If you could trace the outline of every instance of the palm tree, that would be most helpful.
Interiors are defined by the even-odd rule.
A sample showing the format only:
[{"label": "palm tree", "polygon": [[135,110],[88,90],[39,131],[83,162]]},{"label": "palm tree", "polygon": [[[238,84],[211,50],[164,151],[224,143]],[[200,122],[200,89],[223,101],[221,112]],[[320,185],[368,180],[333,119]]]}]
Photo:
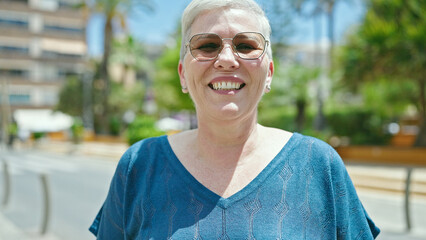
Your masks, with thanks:
[{"label": "palm tree", "polygon": [[[334,32],[334,12],[336,4],[340,0],[291,0],[291,4],[296,11],[307,17],[313,17],[317,21],[320,14],[325,13],[327,17],[327,36],[330,44],[328,50],[327,56],[327,60],[325,64],[323,64],[323,72],[321,79],[326,79],[330,74],[331,69],[333,69],[333,52],[335,43]],[[319,82],[318,87],[318,112],[315,121],[315,129],[320,130],[324,129],[325,125],[325,118],[323,112],[323,88]],[[313,8],[309,12],[304,11],[308,4],[313,4]],[[314,22],[314,31],[320,31],[317,26],[316,22]],[[320,36],[320,32],[316,32],[316,36]],[[316,39],[317,41],[320,39]]]},{"label": "palm tree", "polygon": [[[120,78],[120,82],[126,86],[132,85],[128,81],[128,77],[131,71],[138,73],[143,73],[150,78],[151,78],[153,74],[152,71],[154,68],[152,61],[148,57],[146,53],[145,49],[141,43],[135,40],[135,38],[130,35],[123,38],[117,39],[113,42],[113,49],[111,57],[111,62],[121,65],[123,69],[122,74]],[[145,83],[148,85],[150,83]]]},{"label": "palm tree", "polygon": [[141,9],[146,10],[152,10],[153,8],[152,1],[148,0],[93,0],[91,1],[87,0],[78,5],[80,7],[85,9],[92,13],[100,13],[105,17],[104,32],[103,55],[99,70],[99,79],[96,79],[95,87],[96,85],[102,93],[101,96],[102,108],[99,115],[100,131],[102,133],[108,133],[108,121],[109,119],[108,98],[110,91],[110,77],[108,71],[109,61],[111,52],[113,36],[113,22],[116,20],[120,22],[122,28],[126,31],[126,19],[127,13]]}]

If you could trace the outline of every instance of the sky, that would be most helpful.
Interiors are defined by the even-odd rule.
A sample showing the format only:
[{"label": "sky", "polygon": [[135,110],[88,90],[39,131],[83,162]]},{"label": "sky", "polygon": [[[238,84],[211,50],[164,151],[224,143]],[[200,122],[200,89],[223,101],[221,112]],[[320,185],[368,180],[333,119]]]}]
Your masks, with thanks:
[{"label": "sky", "polygon": [[[190,0],[153,0],[154,4],[154,11],[141,14],[134,14],[127,17],[127,23],[129,31],[136,39],[151,44],[161,44],[166,43],[170,36],[176,29],[179,23],[182,12]],[[344,38],[344,35],[358,23],[361,21],[365,11],[362,0],[353,0],[349,1],[338,1],[335,14],[335,37],[337,42],[341,42]],[[103,34],[103,18],[100,14],[95,14],[90,18],[87,30],[87,40],[90,56],[99,56],[102,54]],[[295,17],[293,23],[293,34],[288,38],[289,44],[304,43],[314,43],[315,39],[313,33],[313,20],[299,17]],[[322,17],[322,24],[323,28],[322,32],[324,36],[326,23],[325,17]],[[269,0],[255,0],[260,4]],[[325,36],[321,37],[325,40]]]}]

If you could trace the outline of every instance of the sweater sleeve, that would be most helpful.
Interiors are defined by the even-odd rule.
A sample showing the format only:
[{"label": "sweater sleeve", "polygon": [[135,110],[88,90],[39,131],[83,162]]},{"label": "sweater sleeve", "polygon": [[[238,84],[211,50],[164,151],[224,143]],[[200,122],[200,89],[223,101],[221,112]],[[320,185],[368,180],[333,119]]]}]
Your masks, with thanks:
[{"label": "sweater sleeve", "polygon": [[333,192],[335,201],[337,233],[337,239],[375,239],[380,232],[380,230],[371,219],[365,210],[357,194],[354,186],[341,158],[336,151],[332,150],[330,166],[331,164],[331,176],[333,187]]},{"label": "sweater sleeve", "polygon": [[95,219],[89,229],[98,239],[105,240],[111,239],[112,240],[116,240],[125,239],[124,228],[124,203],[125,189],[130,160],[130,154],[128,150],[122,157],[119,162],[114,175],[112,179],[107,197],[103,205],[97,215]]}]

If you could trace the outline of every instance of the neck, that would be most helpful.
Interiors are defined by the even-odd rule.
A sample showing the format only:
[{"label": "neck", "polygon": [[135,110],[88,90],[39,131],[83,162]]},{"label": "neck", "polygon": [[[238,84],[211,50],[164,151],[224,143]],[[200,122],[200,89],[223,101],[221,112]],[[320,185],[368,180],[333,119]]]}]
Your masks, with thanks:
[{"label": "neck", "polygon": [[246,119],[243,121],[238,121],[216,122],[199,120],[199,124],[197,134],[197,145],[198,157],[206,164],[217,167],[224,168],[232,168],[238,165],[243,164],[250,159],[250,157],[257,145],[258,141],[260,125],[257,124],[257,114],[250,119]]}]

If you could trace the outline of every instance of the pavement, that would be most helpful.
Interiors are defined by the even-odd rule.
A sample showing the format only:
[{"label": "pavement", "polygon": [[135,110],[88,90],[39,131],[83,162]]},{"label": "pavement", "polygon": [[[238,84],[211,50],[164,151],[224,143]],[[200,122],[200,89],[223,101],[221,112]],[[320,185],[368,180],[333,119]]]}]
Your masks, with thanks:
[{"label": "pavement", "polygon": [[[391,211],[382,209],[386,203],[394,202],[397,198],[397,207],[403,208],[403,200],[404,196],[406,175],[406,168],[376,166],[354,165],[348,164],[347,168],[362,201],[365,207],[371,216],[377,216],[374,220],[382,230],[382,232],[377,239],[382,240],[426,240],[426,206],[426,168],[415,169],[412,175],[411,200],[415,208],[413,216],[415,228],[409,232],[405,231],[405,222],[403,216],[398,216],[398,221],[391,217],[396,214]],[[127,143],[119,142],[87,142],[77,145],[64,141],[58,141],[44,140],[34,145],[28,146],[18,146],[22,151],[26,148],[35,149],[39,151],[46,151],[63,154],[68,154],[100,157],[110,161],[118,161],[128,147]],[[24,232],[13,224],[10,220],[5,217],[0,209],[0,240],[27,240],[31,239],[40,240],[58,240],[55,236],[47,234],[43,235],[32,233]],[[388,205],[386,209],[392,209],[396,205]]]},{"label": "pavement", "polygon": [[[123,142],[85,142],[77,145],[67,141],[54,141],[46,139],[41,139],[40,141],[23,144],[18,142],[15,146],[15,150],[20,151],[26,151],[30,150],[43,151],[61,154],[69,154],[77,156],[94,156],[98,158],[104,159],[107,161],[118,161],[129,146]],[[0,240],[61,240],[50,233],[42,234],[35,232],[24,231],[18,227],[3,214],[3,210],[0,205]]]},{"label": "pavement", "polygon": [[0,212],[0,240],[60,240],[57,238],[49,233],[41,235],[42,234],[25,232],[23,230],[19,228],[3,215],[1,211]]},{"label": "pavement", "polygon": [[24,233],[17,227],[13,224],[5,217],[0,213],[0,240],[25,240],[29,239],[28,235],[27,235]]}]

